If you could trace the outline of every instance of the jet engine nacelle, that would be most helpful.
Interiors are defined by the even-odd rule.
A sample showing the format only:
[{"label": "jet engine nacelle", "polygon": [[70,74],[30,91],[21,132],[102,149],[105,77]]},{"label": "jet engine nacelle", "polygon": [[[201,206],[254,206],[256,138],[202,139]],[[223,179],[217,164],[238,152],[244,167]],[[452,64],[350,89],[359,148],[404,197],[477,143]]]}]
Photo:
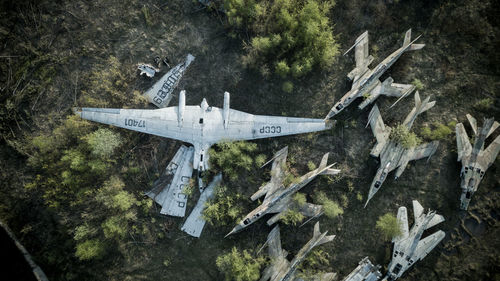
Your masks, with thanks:
[{"label": "jet engine nacelle", "polygon": [[224,128],[227,129],[228,127],[229,120],[230,106],[230,96],[229,92],[225,92],[224,95],[223,115],[224,123]]},{"label": "jet engine nacelle", "polygon": [[179,95],[179,99],[178,114],[178,123],[180,127],[181,125],[183,120],[183,116],[185,108],[185,90],[182,90]]}]

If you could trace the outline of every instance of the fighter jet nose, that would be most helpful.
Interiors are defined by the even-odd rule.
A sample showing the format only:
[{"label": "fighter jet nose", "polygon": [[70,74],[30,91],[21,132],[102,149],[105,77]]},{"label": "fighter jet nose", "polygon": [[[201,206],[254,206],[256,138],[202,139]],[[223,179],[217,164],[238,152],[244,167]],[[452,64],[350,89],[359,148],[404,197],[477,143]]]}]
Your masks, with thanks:
[{"label": "fighter jet nose", "polygon": [[224,236],[224,238],[226,238],[232,234],[236,233],[237,231],[236,227],[232,229],[229,233]]}]

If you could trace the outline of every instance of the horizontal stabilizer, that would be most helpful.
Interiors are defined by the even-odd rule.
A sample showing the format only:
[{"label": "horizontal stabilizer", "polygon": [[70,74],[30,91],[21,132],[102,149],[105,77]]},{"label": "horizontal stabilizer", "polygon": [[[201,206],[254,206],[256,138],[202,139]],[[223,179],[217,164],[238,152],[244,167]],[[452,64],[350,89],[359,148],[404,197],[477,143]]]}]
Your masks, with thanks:
[{"label": "horizontal stabilizer", "polygon": [[490,136],[500,125],[500,123],[496,121],[495,121],[492,126],[487,135],[486,138]]},{"label": "horizontal stabilizer", "polygon": [[335,235],[331,235],[327,236],[326,235],[328,231],[327,231],[323,233],[320,232],[319,223],[320,222],[316,222],[316,223],[314,226],[313,238],[311,239],[317,239],[324,235],[324,237],[316,243],[316,246],[332,241],[335,237]]},{"label": "horizontal stabilizer", "polygon": [[435,214],[431,220],[429,222],[426,227],[426,229],[428,229],[446,220],[445,219],[442,215]]},{"label": "horizontal stabilizer", "polygon": [[322,175],[336,175],[340,173],[342,171],[338,169],[329,168],[320,173]]}]

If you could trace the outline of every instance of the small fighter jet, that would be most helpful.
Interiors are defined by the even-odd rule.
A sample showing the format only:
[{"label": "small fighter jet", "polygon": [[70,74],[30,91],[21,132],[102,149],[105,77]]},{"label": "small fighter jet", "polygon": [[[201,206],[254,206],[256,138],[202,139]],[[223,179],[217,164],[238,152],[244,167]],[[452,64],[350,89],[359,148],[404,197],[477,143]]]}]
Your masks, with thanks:
[{"label": "small fighter jet", "polygon": [[178,140],[194,145],[193,168],[201,172],[208,169],[208,150],[213,144],[225,140],[249,140],[274,137],[319,131],[331,128],[333,123],[327,120],[319,119],[254,115],[229,108],[230,96],[228,92],[224,92],[224,107],[220,108],[209,106],[205,98],[200,105],[190,106],[185,106],[185,91],[181,91],[179,95],[179,105],[160,109],[121,109],[99,108],[76,108],[73,112],[84,119],[140,132]]},{"label": "small fighter jet", "polygon": [[406,33],[402,47],[395,51],[385,59],[376,67],[372,70],[368,68],[374,58],[369,54],[368,37],[368,31],[366,31],[356,39],[354,44],[344,55],[355,47],[355,53],[356,67],[348,74],[348,78],[353,81],[351,89],[334,105],[328,114],[325,119],[329,119],[338,114],[358,97],[363,97],[364,101],[359,105],[359,109],[363,109],[368,105],[372,103],[381,95],[399,97],[398,101],[402,98],[410,94],[416,87],[409,84],[401,84],[393,83],[393,78],[389,77],[382,82],[379,79],[385,71],[391,67],[399,58],[404,52],[422,49],[426,44],[413,44],[420,36],[411,41],[411,28]]},{"label": "small fighter jet", "polygon": [[460,209],[467,210],[472,196],[477,190],[486,170],[493,164],[500,150],[500,136],[497,136],[493,142],[485,149],[484,147],[485,141],[500,125],[492,118],[484,120],[483,128],[477,127],[477,122],[475,118],[468,114],[466,116],[471,126],[475,136],[474,145],[472,146],[466,131],[462,123],[456,124],[456,134],[458,157],[457,161],[462,161],[461,178],[461,187],[462,191]]},{"label": "small fighter jet", "polygon": [[408,227],[407,209],[403,206],[399,208],[397,217],[401,230],[401,235],[393,238],[392,241],[394,244],[392,259],[388,267],[388,272],[384,280],[393,281],[397,279],[416,262],[422,259],[435,248],[435,247],[445,236],[444,232],[440,230],[422,239],[421,238],[424,231],[444,221],[444,217],[438,214],[434,211],[430,211],[425,215],[424,210],[418,201],[413,200],[414,220],[414,224],[409,232]]},{"label": "small fighter jet", "polygon": [[[314,227],[314,231],[312,239],[307,242],[299,251],[292,261],[290,263],[286,258],[287,252],[281,248],[280,233],[279,226],[274,227],[272,231],[269,234],[267,240],[268,248],[268,252],[271,259],[271,263],[263,272],[260,281],[265,281],[269,280],[274,281],[284,281],[288,280],[293,281],[303,280],[295,276],[297,269],[312,249],[318,246],[331,241],[335,238],[335,235],[326,236],[327,232],[320,233],[319,222],[317,222]],[[336,276],[336,273],[326,273],[314,280],[329,281],[333,281]]]},{"label": "small fighter jet", "polygon": [[[276,214],[268,220],[266,224],[271,225],[278,221],[294,204],[293,195],[319,175],[337,175],[341,170],[330,168],[335,164],[327,165],[329,152],[324,155],[318,168],[302,176],[296,183],[291,183],[288,188],[283,185],[283,181],[285,177],[285,173],[284,168],[286,164],[286,159],[288,151],[288,147],[277,152],[274,158],[271,174],[271,181],[262,186],[251,198],[254,201],[265,194],[265,198],[261,205],[252,211],[226,235],[226,237],[232,234],[239,232],[255,222],[267,214]],[[306,203],[299,207],[298,211],[308,217],[316,217],[322,214],[322,206],[309,203]]]},{"label": "small fighter jet", "polygon": [[[409,161],[416,160],[433,155],[437,148],[439,142],[435,141],[414,147],[406,148],[397,141],[391,138],[391,127],[385,126],[380,114],[379,108],[375,104],[369,115],[369,120],[367,126],[370,125],[373,133],[378,141],[369,154],[374,157],[380,157],[380,166],[371,185],[365,207],[381,186],[387,177],[388,173],[398,168],[396,172],[395,179],[399,178],[405,169]],[[418,115],[426,111],[434,106],[435,101],[429,102],[429,96],[423,101],[421,101],[418,91],[415,94],[415,106],[407,116],[402,125],[410,130],[414,121]]]}]

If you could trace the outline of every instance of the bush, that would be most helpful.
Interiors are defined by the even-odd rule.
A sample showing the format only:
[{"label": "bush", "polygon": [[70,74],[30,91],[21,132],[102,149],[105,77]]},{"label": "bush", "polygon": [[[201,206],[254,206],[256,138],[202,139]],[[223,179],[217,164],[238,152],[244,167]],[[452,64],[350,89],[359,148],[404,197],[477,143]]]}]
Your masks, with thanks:
[{"label": "bush", "polygon": [[100,128],[94,132],[89,134],[84,137],[84,139],[89,145],[93,154],[100,157],[109,158],[112,154],[116,148],[120,146],[122,142],[119,134],[105,128]]},{"label": "bush", "polygon": [[390,139],[391,139],[402,145],[403,147],[408,148],[414,147],[420,144],[421,143],[421,139],[417,137],[415,133],[409,131],[407,127],[401,124],[400,124],[391,130]]},{"label": "bush", "polygon": [[474,106],[476,109],[485,111],[489,110],[494,103],[494,100],[491,98],[484,98],[486,99],[482,99],[475,104]]},{"label": "bush", "polygon": [[257,144],[243,141],[230,142],[226,141],[217,144],[217,148],[211,148],[209,151],[210,162],[211,168],[214,173],[220,171],[232,181],[236,181],[241,175],[241,170],[249,171],[256,166],[261,166],[265,160],[265,155],[256,155],[255,161],[250,154],[257,150]]},{"label": "bush", "polygon": [[325,215],[330,218],[335,218],[344,213],[344,210],[340,207],[338,203],[331,200],[327,197],[325,193],[320,191],[315,196],[315,201],[323,206],[322,208]]},{"label": "bush", "polygon": [[87,260],[96,259],[102,257],[105,251],[105,247],[103,242],[97,239],[90,239],[92,240],[87,240],[81,243],[77,244],[76,249],[76,254],[75,252],[76,257],[80,259],[81,260]]},{"label": "bush", "polygon": [[285,81],[282,85],[282,90],[287,93],[291,93],[293,91],[293,87],[294,87],[292,82],[288,81]]},{"label": "bush", "polygon": [[382,235],[385,240],[388,240],[398,236],[401,235],[401,231],[399,223],[394,215],[390,213],[386,213],[386,214],[380,217],[379,218],[376,223],[376,227]]},{"label": "bush", "polygon": [[310,171],[312,171],[316,169],[316,166],[314,162],[310,161],[308,161],[307,166]]},{"label": "bush", "polygon": [[291,225],[295,226],[303,221],[305,217],[304,215],[294,208],[291,208],[289,209],[281,215],[280,220],[286,225]]},{"label": "bush", "polygon": [[254,281],[260,279],[260,268],[264,265],[265,261],[263,257],[250,254],[246,249],[242,252],[238,251],[234,246],[232,251],[217,257],[216,262],[217,268],[225,275],[225,280],[246,281]]},{"label": "bush", "polygon": [[410,83],[416,87],[416,90],[422,90],[424,88],[424,84],[420,81],[422,80],[416,79],[415,79]]},{"label": "bush", "polygon": [[240,194],[228,190],[226,186],[218,186],[214,191],[215,194],[214,197],[205,203],[205,208],[202,215],[205,220],[212,225],[233,225],[239,220],[242,215],[243,211],[242,202],[244,197]]},{"label": "bush", "polygon": [[[249,32],[254,35],[246,47],[247,53],[243,59],[245,65],[258,69],[263,65],[269,65],[274,66],[274,72],[284,78],[290,74],[294,77],[302,77],[311,71],[314,66],[327,67],[332,65],[335,56],[339,53],[337,44],[334,39],[330,22],[327,15],[333,5],[331,1],[307,0],[284,0],[276,1],[254,0],[245,1],[237,0],[225,0],[224,5],[229,23],[233,28],[242,30],[246,37]],[[292,89],[287,85],[287,91]],[[282,89],[288,93],[285,89],[285,84]]]},{"label": "bush", "polygon": [[432,125],[436,128],[433,130],[428,127],[423,127],[421,130],[420,135],[425,138],[427,139],[434,140],[438,140],[445,139],[448,135],[452,134],[455,128],[456,122],[451,121],[447,125],[439,123],[435,123]]}]

